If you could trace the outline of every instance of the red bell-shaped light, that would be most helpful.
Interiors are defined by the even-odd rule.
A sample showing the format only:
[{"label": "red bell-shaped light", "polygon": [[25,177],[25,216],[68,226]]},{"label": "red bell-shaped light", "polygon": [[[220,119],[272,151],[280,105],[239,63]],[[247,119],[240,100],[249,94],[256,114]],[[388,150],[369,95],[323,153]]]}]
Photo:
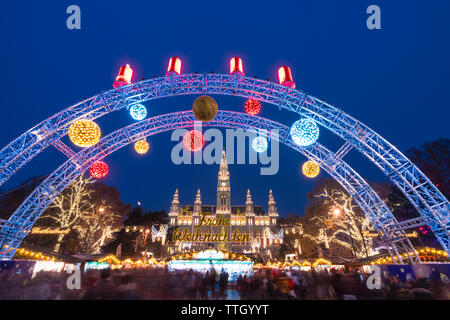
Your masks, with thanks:
[{"label": "red bell-shaped light", "polygon": [[166,75],[173,74],[180,75],[181,73],[182,63],[179,57],[173,57],[171,58],[170,58],[167,70]]},{"label": "red bell-shaped light", "polygon": [[243,76],[244,75],[242,59],[238,57],[234,57],[230,59],[230,74],[233,75],[239,75]]},{"label": "red bell-shaped light", "polygon": [[133,70],[128,64],[126,65],[121,67],[119,71],[117,78],[116,76],[116,80],[113,84],[113,87],[116,88],[122,86],[131,84],[131,80],[133,75]]},{"label": "red bell-shaped light", "polygon": [[278,73],[279,83],[282,85],[295,89],[295,83],[293,80],[291,71],[289,67],[287,66],[282,66],[278,69]]}]

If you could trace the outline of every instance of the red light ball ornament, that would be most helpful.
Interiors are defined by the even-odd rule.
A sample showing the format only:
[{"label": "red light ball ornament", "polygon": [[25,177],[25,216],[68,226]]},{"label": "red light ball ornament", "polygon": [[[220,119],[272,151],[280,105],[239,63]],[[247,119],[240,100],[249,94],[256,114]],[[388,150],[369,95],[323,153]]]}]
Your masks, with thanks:
[{"label": "red light ball ornament", "polygon": [[104,177],[108,174],[109,168],[107,164],[105,162],[101,161],[98,161],[91,165],[90,169],[90,173],[93,178],[99,179]]},{"label": "red light ball ornament", "polygon": [[255,99],[248,99],[245,103],[245,112],[250,115],[255,115],[259,113],[261,109],[261,105],[259,101]]},{"label": "red light ball ornament", "polygon": [[204,137],[202,133],[198,131],[194,130],[191,130],[186,133],[183,138],[183,143],[186,149],[191,151],[194,152],[198,151],[202,149],[205,143]]}]

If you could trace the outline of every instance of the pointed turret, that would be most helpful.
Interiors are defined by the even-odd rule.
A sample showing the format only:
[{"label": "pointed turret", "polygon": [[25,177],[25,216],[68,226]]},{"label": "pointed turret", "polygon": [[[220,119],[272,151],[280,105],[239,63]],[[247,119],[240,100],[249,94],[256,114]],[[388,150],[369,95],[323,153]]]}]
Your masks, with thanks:
[{"label": "pointed turret", "polygon": [[174,194],[170,209],[170,213],[173,214],[178,214],[179,210],[179,199],[178,190],[177,188]]},{"label": "pointed turret", "polygon": [[199,188],[196,195],[196,199],[194,203],[193,213],[194,215],[198,215],[202,210],[202,205],[200,189]]},{"label": "pointed turret", "polygon": [[246,215],[254,215],[254,211],[253,202],[251,196],[249,188],[247,192],[246,203]]},{"label": "pointed turret", "polygon": [[269,192],[268,210],[269,217],[270,216],[278,216],[278,214],[275,200],[271,189]]},{"label": "pointed turret", "polygon": [[177,217],[177,216],[179,212],[179,201],[178,190],[177,188],[174,194],[170,209],[169,213],[170,221],[170,225],[176,225]]}]

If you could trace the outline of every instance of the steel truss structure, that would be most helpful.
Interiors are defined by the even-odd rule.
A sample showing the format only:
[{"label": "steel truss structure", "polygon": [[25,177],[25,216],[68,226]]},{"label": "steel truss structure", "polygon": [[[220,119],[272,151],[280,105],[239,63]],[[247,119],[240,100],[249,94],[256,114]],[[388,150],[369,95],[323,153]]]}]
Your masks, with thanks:
[{"label": "steel truss structure", "polygon": [[[57,142],[67,133],[67,129],[72,121],[80,118],[94,119],[136,103],[173,96],[193,94],[212,94],[230,95],[256,99],[260,101],[272,104],[314,120],[346,141],[337,158],[342,158],[351,147],[359,151],[378,167],[405,195],[418,211],[425,222],[430,226],[443,248],[449,253],[450,223],[449,219],[450,203],[418,168],[398,150],[378,134],[362,123],[339,109],[305,93],[272,82],[246,77],[222,74],[188,74],[186,75],[172,75],[139,82],[131,85],[111,90],[85,100],[58,113],[34,127],[16,139],[0,151],[0,185],[6,181],[25,164],[50,145],[54,145],[61,150],[63,146]],[[411,224],[400,224],[381,213],[383,217],[374,223],[396,232]],[[368,197],[366,188],[359,190],[362,197]],[[5,242],[6,230],[3,226],[0,236]],[[9,229],[19,226],[11,221]]]},{"label": "steel truss structure", "polygon": [[[148,136],[176,129],[194,127],[196,119],[191,111],[174,113],[153,117],[118,130],[106,136],[97,144],[69,157],[67,161],[55,171],[25,200],[8,221],[8,225],[3,228],[3,237],[8,233],[8,245],[16,249],[41,214],[62,191],[77,177],[89,168],[91,164],[127,145]],[[203,123],[203,126],[223,127],[237,129],[251,129],[258,130],[259,134],[282,143],[303,154],[316,162],[344,187],[347,192],[351,194],[367,215],[383,239],[391,243],[390,249],[392,254],[402,261],[401,253],[414,249],[402,229],[391,233],[387,227],[397,221],[375,191],[345,162],[335,157],[333,153],[318,143],[306,148],[300,147],[291,140],[288,127],[276,122],[263,118],[230,111],[219,111],[215,119],[211,122]],[[417,256],[410,257],[413,262],[417,261]]]}]

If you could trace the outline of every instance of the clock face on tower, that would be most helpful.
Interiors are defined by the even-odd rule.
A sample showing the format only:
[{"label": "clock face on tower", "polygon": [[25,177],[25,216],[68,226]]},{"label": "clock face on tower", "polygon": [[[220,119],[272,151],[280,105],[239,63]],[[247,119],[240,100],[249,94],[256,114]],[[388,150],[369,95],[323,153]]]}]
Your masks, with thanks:
[{"label": "clock face on tower", "polygon": [[224,188],[226,186],[226,182],[222,182],[221,184]]}]

